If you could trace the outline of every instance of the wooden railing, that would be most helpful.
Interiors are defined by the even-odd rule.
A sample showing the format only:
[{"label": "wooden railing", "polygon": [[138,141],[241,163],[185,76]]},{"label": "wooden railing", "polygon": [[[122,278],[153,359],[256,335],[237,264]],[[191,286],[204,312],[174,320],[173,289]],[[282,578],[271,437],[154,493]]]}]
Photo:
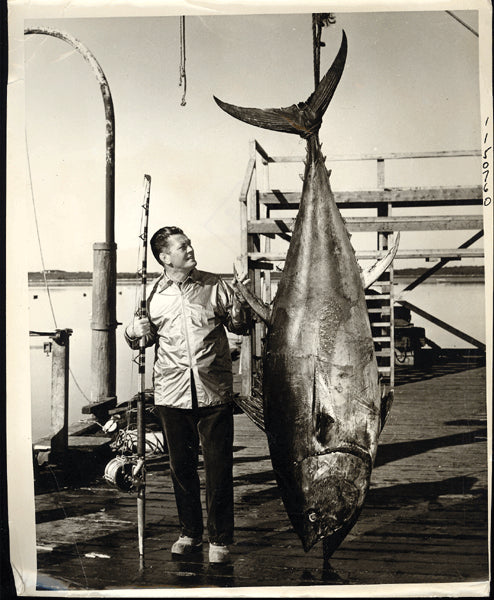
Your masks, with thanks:
[{"label": "wooden railing", "polygon": [[[482,186],[390,187],[386,186],[385,167],[386,161],[418,159],[442,159],[464,157],[480,157],[480,150],[351,155],[327,155],[326,164],[341,161],[374,161],[376,165],[376,184],[375,189],[342,191],[334,191],[335,201],[340,208],[376,208],[376,216],[344,216],[349,232],[373,232],[377,234],[376,247],[357,251],[357,259],[375,259],[384,254],[388,247],[393,233],[398,231],[481,230],[471,239],[475,241],[482,236],[483,219],[481,214],[453,215],[428,215],[423,213],[411,216],[391,215],[393,207],[478,206],[482,204]],[[285,191],[270,188],[269,165],[276,163],[302,163],[306,158],[302,156],[270,156],[255,139],[250,144],[250,155],[239,199],[241,204],[241,251],[244,270],[248,271],[255,293],[267,303],[272,301],[271,274],[277,262],[283,262],[286,253],[271,250],[271,241],[275,236],[289,241],[295,218],[271,218],[271,210],[293,210],[299,207],[301,192]],[[385,379],[384,384],[392,394],[394,383],[394,328],[393,267],[391,267],[366,296],[380,370]],[[241,366],[242,380],[241,395],[250,395],[253,375],[259,370],[265,326],[258,322],[251,336],[245,339],[242,350]],[[397,259],[440,259],[441,266],[451,260],[483,257],[484,249],[467,247],[474,242],[468,241],[457,248],[428,248],[399,249]],[[417,307],[408,305],[417,313],[480,348],[485,345],[450,325]]]}]

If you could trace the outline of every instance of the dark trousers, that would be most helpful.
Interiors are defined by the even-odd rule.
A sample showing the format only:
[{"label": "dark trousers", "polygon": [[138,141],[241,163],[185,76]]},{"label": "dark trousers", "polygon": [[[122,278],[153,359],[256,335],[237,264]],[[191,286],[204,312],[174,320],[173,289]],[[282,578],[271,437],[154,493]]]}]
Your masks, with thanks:
[{"label": "dark trousers", "polygon": [[204,530],[200,494],[200,482],[198,474],[198,462],[199,442],[202,449],[206,483],[207,528],[210,542],[227,545],[233,542],[234,517],[233,512],[233,404],[228,404],[206,408],[180,409],[161,406],[157,406],[168,447],[171,473],[182,535],[186,535],[195,538],[201,538]]}]

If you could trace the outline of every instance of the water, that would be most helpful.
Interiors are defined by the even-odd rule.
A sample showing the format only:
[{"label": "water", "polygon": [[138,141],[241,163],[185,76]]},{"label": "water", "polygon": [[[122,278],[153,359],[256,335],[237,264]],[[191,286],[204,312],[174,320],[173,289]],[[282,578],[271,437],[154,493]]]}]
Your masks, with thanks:
[{"label": "water", "polygon": [[[90,402],[91,358],[91,321],[92,299],[91,286],[78,283],[49,287],[56,320],[54,324],[47,293],[43,285],[30,285],[29,290],[29,326],[31,331],[51,331],[55,328],[69,328],[74,331],[70,339],[70,361],[71,375],[69,383],[69,423],[82,419],[81,408]],[[479,340],[485,343],[484,286],[480,283],[426,282],[407,294],[407,300]],[[123,336],[124,327],[132,317],[139,298],[139,287],[134,283],[118,283],[117,288],[117,321],[124,323],[117,328],[117,394],[119,402],[130,399],[138,390],[137,366],[133,361],[136,355],[127,345]],[[50,422],[51,355],[46,355],[42,346],[50,339],[46,337],[30,337],[32,407],[32,429],[33,441],[49,433]],[[449,348],[467,348],[469,344],[422,318],[412,313],[413,325],[425,327],[427,337],[441,346]],[[147,386],[151,385],[153,353],[151,349],[146,352],[146,367]],[[240,337],[229,335],[230,342],[233,348],[240,341]],[[399,282],[394,293],[399,293],[408,282]]]},{"label": "water", "polygon": [[[485,289],[483,283],[453,283],[438,281],[437,283],[431,282],[423,283],[413,290],[403,295],[403,299],[433,315],[485,344],[486,338],[485,315]],[[445,348],[471,348],[475,347],[427,320],[412,312],[412,321],[415,326],[425,328],[427,337],[434,342]],[[395,288],[395,294],[397,297],[408,282],[399,283]]]}]

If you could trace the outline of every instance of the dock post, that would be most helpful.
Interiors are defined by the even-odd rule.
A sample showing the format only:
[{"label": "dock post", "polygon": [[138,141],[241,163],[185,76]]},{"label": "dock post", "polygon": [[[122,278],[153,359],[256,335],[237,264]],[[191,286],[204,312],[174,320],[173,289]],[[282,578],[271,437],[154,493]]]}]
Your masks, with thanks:
[{"label": "dock post", "polygon": [[57,329],[55,333],[51,338],[54,342],[52,348],[52,377],[51,400],[51,439],[50,443],[52,455],[65,456],[68,449],[68,428],[69,374],[69,342],[72,329]]},{"label": "dock post", "polygon": [[[115,371],[116,357],[116,339],[115,332],[117,325],[115,317],[116,311],[116,244],[104,242],[93,244],[94,257],[92,311],[92,347],[91,366],[92,378],[91,405],[99,405],[103,412],[116,404],[116,375]],[[93,407],[92,413],[96,414]]]}]

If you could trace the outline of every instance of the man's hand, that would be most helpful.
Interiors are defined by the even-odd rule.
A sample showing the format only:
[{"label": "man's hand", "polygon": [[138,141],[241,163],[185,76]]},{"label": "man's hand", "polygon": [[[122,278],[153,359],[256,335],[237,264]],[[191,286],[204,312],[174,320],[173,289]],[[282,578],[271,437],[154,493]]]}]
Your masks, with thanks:
[{"label": "man's hand", "polygon": [[151,325],[149,320],[147,317],[141,318],[135,317],[133,321],[129,325],[127,329],[129,335],[134,338],[140,338],[147,335],[151,333]]},{"label": "man's hand", "polygon": [[242,259],[241,257],[237,257],[234,261],[233,266],[233,270],[234,280],[238,281],[242,281],[246,279],[248,275],[246,271],[244,270],[243,265]]},{"label": "man's hand", "polygon": [[250,283],[250,278],[249,280],[248,275],[242,268],[241,259],[237,258],[233,265],[233,278],[232,285],[235,295],[235,299],[243,306],[247,308],[248,304],[243,295],[240,293],[238,283],[245,287]]}]

